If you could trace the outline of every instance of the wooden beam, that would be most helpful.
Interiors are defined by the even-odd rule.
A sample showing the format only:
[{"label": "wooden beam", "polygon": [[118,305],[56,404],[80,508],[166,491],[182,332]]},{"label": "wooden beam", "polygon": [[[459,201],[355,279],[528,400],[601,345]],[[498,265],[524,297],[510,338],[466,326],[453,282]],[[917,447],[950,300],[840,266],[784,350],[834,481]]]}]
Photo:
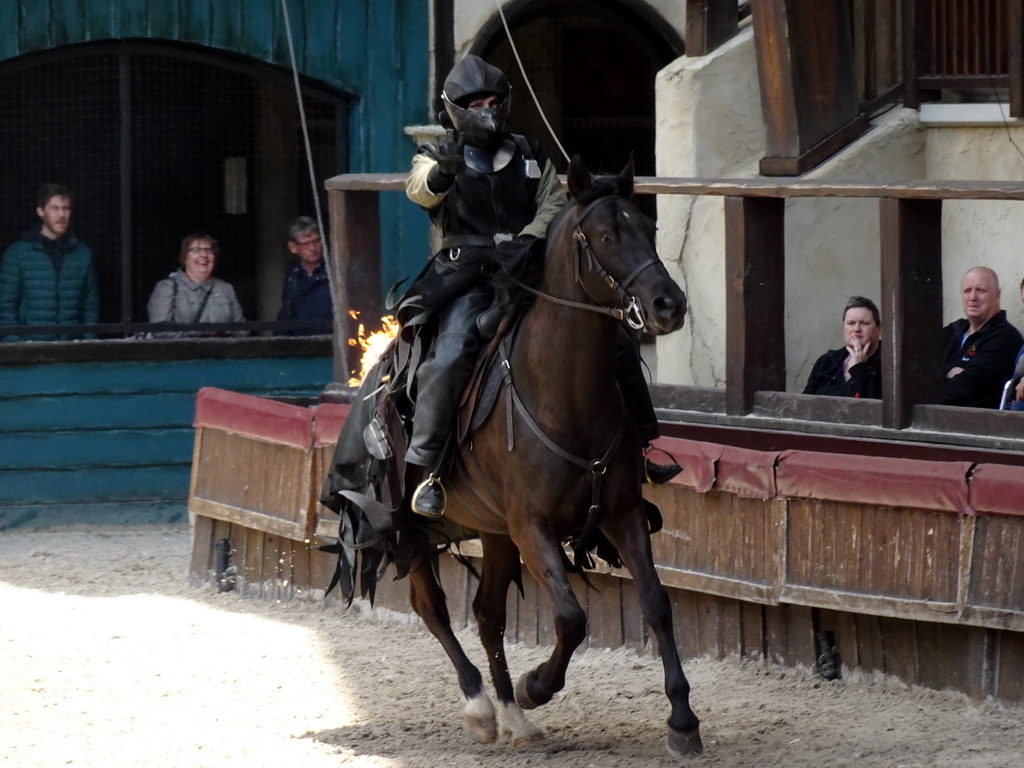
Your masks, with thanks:
[{"label": "wooden beam", "polygon": [[751,412],[756,390],[785,390],[784,310],[785,306],[785,288],[784,201],[780,199],[765,199],[728,197],[725,201],[726,263],[726,412],[731,415],[743,415]]},{"label": "wooden beam", "polygon": [[1018,118],[1024,117],[1024,0],[1009,0],[1009,21],[1007,33],[1009,37],[1009,108],[1010,116]]},{"label": "wooden beam", "polygon": [[[337,190],[329,189],[329,201],[331,220],[331,278],[339,287],[341,305],[335,313],[334,344],[334,378],[336,383],[346,384],[352,371],[359,370],[360,349],[348,345],[348,339],[356,337],[359,323],[363,322],[369,330],[376,330],[382,315],[379,194],[375,191]],[[359,314],[357,318],[350,317],[350,310]]]},{"label": "wooden beam", "polygon": [[917,26],[917,22],[924,16],[920,0],[903,0],[902,6],[903,12],[902,24],[903,36],[903,79],[904,85],[903,102],[906,107],[916,109],[920,108],[920,96],[918,88],[918,78],[921,72],[925,30]]},{"label": "wooden beam", "polygon": [[913,405],[920,403],[936,403],[940,401],[942,346],[942,263],[941,222],[942,204],[940,200],[882,200],[880,204],[883,359],[883,403],[882,426],[891,429],[905,429],[911,425]]},{"label": "wooden beam", "polygon": [[763,175],[801,173],[830,156],[862,134],[869,126],[859,110],[853,63],[853,48],[848,9],[845,3],[823,3],[818,0],[752,0],[754,35],[766,130],[766,157],[760,170]]},{"label": "wooden beam", "polygon": [[707,55],[737,34],[739,15],[736,0],[686,0],[686,55],[693,57]]},{"label": "wooden beam", "polygon": [[[440,92],[445,79],[455,63],[454,0],[433,0],[432,4],[433,12],[433,78],[429,85],[429,91],[431,95],[431,103]],[[441,108],[439,103],[436,108]]]}]

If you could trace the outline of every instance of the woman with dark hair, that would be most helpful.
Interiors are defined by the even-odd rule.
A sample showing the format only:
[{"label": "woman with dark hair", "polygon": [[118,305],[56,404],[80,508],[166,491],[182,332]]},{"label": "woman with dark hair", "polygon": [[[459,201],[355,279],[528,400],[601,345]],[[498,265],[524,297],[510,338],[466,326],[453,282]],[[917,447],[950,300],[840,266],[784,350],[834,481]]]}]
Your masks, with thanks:
[{"label": "woman with dark hair", "polygon": [[[179,258],[180,269],[174,272],[167,278],[157,283],[148,303],[149,321],[153,323],[216,323],[243,322],[245,318],[233,287],[228,283],[212,276],[218,253],[218,245],[215,239],[204,233],[193,233],[182,240]],[[198,336],[215,335],[210,333],[180,331],[155,334],[162,336]],[[231,332],[223,335],[237,335],[245,332]]]},{"label": "woman with dark hair", "polygon": [[803,393],[810,394],[877,399],[881,396],[880,314],[875,304],[869,299],[859,296],[849,298],[844,309],[843,324],[844,347],[826,352],[815,363]]}]

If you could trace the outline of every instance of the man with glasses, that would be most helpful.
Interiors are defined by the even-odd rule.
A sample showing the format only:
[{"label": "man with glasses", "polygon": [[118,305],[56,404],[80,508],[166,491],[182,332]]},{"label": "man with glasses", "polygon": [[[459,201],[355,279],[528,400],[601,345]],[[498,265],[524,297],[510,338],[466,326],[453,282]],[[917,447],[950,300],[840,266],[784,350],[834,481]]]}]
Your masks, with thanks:
[{"label": "man with glasses", "polygon": [[[91,249],[69,231],[71,214],[72,192],[61,184],[46,183],[38,189],[36,213],[40,221],[25,231],[19,240],[8,248],[0,265],[0,326],[33,326],[86,325],[98,323],[99,298],[97,280]],[[82,338],[82,334],[55,334],[35,335],[25,333],[3,335],[3,341],[33,340],[60,340]]]},{"label": "man with glasses", "polygon": [[277,320],[282,321],[306,321],[306,324],[281,331],[281,335],[302,336],[332,333],[332,305],[329,281],[323,256],[323,245],[318,223],[308,216],[300,216],[291,222],[288,229],[287,248],[294,256],[287,267],[280,311]]}]

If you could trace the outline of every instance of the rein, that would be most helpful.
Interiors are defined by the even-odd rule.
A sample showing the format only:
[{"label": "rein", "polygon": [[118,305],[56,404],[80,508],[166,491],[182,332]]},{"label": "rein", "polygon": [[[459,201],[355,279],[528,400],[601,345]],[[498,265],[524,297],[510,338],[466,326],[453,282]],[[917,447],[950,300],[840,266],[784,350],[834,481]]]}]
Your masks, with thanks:
[{"label": "rein", "polygon": [[[578,302],[557,297],[544,293],[517,281],[518,286],[538,297],[557,304],[573,308],[596,312],[627,323],[632,330],[641,330],[645,325],[643,310],[636,298],[628,293],[628,288],[637,277],[649,267],[655,264],[657,260],[653,257],[642,263],[623,281],[619,282],[606,270],[597,258],[581,226],[584,220],[598,204],[607,200],[622,199],[618,196],[608,196],[595,199],[576,215],[573,223],[574,257],[574,280],[594,303]],[[586,256],[588,269],[596,272],[603,282],[616,292],[624,308],[608,307],[595,300],[586,287],[582,278],[582,260]]]}]

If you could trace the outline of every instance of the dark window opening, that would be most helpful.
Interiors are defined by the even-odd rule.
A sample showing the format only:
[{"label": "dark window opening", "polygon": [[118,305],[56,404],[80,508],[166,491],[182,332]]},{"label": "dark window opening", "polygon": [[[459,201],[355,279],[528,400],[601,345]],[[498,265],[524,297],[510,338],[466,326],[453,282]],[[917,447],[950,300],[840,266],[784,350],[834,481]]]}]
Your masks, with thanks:
[{"label": "dark window opening", "polygon": [[[126,43],[64,49],[17,60],[0,70],[0,157],[6,180],[0,191],[0,251],[37,223],[35,196],[41,182],[65,183],[74,193],[71,231],[93,250],[99,285],[101,337],[130,336],[148,321],[146,306],[155,284],[177,268],[181,240],[192,232],[206,232],[217,240],[221,249],[213,275],[234,286],[251,332],[273,332],[287,259],[286,224],[297,215],[315,216],[314,197],[317,193],[327,228],[323,180],[347,169],[345,97],[305,83],[303,93],[318,189],[312,189],[291,73],[192,48]],[[226,186],[238,192],[227,205]]]},{"label": "dark window opening", "polygon": [[[532,3],[509,22],[536,98],[568,156],[579,153],[593,173],[619,173],[633,155],[636,176],[655,176],[655,79],[657,72],[680,54],[646,22],[623,6],[561,1]],[[568,166],[538,111],[503,30],[495,23],[489,40],[476,51],[507,74],[513,89],[509,129],[531,135],[542,141],[558,171],[563,174]],[[652,218],[657,214],[654,196],[643,196],[639,204]]]}]

